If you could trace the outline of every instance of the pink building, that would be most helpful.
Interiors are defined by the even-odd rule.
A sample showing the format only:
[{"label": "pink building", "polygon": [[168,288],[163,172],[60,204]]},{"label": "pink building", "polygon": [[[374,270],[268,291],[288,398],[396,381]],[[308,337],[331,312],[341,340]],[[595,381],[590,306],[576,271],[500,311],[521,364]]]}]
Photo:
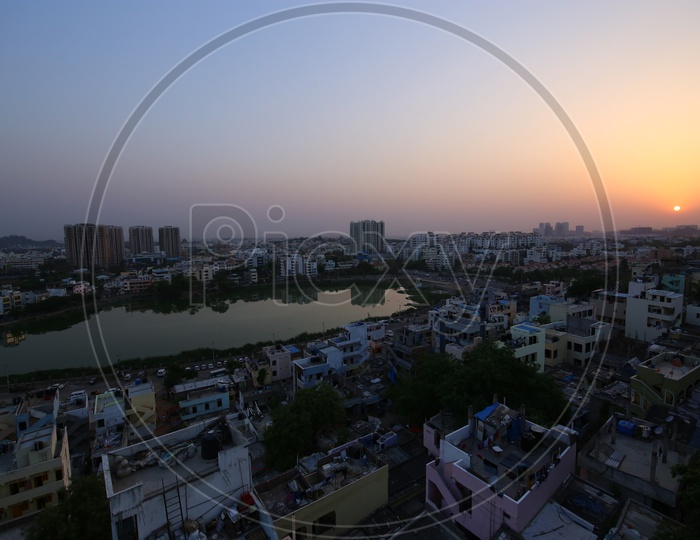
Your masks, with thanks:
[{"label": "pink building", "polygon": [[575,472],[576,456],[576,432],[568,428],[558,425],[549,430],[526,420],[524,410],[515,411],[503,405],[496,403],[471,416],[468,424],[457,429],[451,426],[452,417],[439,414],[424,425],[424,445],[435,459],[426,465],[426,503],[429,509],[436,511],[481,539],[489,539],[503,524],[519,534],[537,514],[570,475]]}]

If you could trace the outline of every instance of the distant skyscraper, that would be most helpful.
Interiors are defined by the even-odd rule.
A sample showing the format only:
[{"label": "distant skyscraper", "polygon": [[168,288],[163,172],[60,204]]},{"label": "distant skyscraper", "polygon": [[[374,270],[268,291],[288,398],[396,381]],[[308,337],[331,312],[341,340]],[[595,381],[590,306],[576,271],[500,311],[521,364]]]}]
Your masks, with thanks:
[{"label": "distant skyscraper", "polygon": [[175,258],[180,257],[180,231],[178,227],[170,226],[167,226],[159,228],[159,250],[165,253],[166,258]]},{"label": "distant skyscraper", "polygon": [[64,240],[67,260],[72,266],[82,268],[90,268],[93,264],[99,268],[122,264],[124,257],[124,240],[122,226],[84,224],[64,225]]},{"label": "distant skyscraper", "polygon": [[576,225],[575,230],[576,234],[579,235],[584,233],[584,226],[582,225]]},{"label": "distant skyscraper", "polygon": [[541,222],[539,225],[539,234],[544,237],[547,237],[552,235],[553,230],[550,222]]},{"label": "distant skyscraper", "polygon": [[149,226],[133,226],[129,228],[129,244],[132,255],[137,255],[143,253],[152,253],[155,251],[154,244],[153,229]]},{"label": "distant skyscraper", "polygon": [[564,237],[568,236],[569,232],[569,223],[567,222],[557,222],[555,225],[555,236],[560,237]]},{"label": "distant skyscraper", "polygon": [[350,223],[350,235],[353,241],[353,249],[355,254],[360,252],[375,253],[383,253],[385,250],[385,226],[383,221],[365,220]]}]

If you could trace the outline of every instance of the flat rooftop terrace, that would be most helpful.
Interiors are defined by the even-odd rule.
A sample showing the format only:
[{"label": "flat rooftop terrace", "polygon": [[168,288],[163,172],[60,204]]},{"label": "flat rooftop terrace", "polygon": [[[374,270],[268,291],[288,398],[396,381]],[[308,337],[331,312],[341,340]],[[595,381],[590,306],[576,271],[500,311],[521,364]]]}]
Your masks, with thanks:
[{"label": "flat rooftop terrace", "polygon": [[294,469],[294,475],[277,477],[265,483],[270,485],[256,486],[256,491],[271,514],[273,519],[279,519],[302,507],[343,488],[348,485],[379,469],[379,465],[368,459],[355,459],[349,458],[345,461],[327,464],[322,470],[311,474],[305,477],[300,469]]},{"label": "flat rooftop terrace", "polygon": [[[620,433],[615,433],[615,444],[612,443],[612,433],[608,433],[604,426],[599,432],[599,442],[596,450],[595,437],[584,449],[587,456],[622,472],[647,481],[650,479],[653,447],[653,439],[647,439],[634,437]],[[686,464],[690,456],[683,456],[671,449],[669,444],[666,463],[662,462],[661,456],[658,456],[655,475],[656,485],[671,492],[676,493],[679,488],[679,477],[673,478],[671,471],[672,467],[677,464]],[[660,439],[657,444],[661,447]]]},{"label": "flat rooftop terrace", "polygon": [[[222,425],[218,419],[213,421],[201,422],[162,437],[143,442],[124,448],[109,453],[112,486],[115,493],[131,488],[140,483],[143,483],[143,492],[145,497],[161,492],[164,485],[166,490],[177,482],[181,482],[190,478],[204,477],[218,470],[218,451],[216,458],[210,460],[202,458],[202,441],[204,436],[212,430],[218,431],[217,435],[222,444],[219,451],[239,446],[247,446],[247,441],[235,428],[229,419]],[[119,466],[118,460],[126,458],[133,472],[126,477],[120,478],[116,473]],[[167,466],[163,467],[158,465],[159,460],[167,461]],[[230,431],[230,438],[222,432],[226,428]]]}]

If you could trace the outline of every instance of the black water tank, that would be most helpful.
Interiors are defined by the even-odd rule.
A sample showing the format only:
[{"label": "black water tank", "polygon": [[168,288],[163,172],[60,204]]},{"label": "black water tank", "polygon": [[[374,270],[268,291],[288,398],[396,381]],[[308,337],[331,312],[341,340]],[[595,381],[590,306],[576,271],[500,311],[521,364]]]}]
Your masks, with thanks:
[{"label": "black water tank", "polygon": [[213,433],[208,433],[202,438],[201,451],[201,456],[203,460],[216,460],[219,452],[221,448],[221,443],[219,439]]}]

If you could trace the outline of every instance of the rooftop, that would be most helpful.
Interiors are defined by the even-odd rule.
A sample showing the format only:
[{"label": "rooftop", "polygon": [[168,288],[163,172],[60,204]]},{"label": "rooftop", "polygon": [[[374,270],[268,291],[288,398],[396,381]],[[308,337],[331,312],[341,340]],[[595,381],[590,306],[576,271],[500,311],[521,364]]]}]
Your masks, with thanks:
[{"label": "rooftop", "polygon": [[294,511],[346,486],[386,465],[358,441],[348,444],[327,454],[319,453],[303,458],[298,466],[274,478],[256,485],[256,490],[274,520],[278,519]]},{"label": "rooftop", "polygon": [[[568,449],[570,430],[559,425],[550,430],[525,420],[518,411],[513,410],[502,404],[494,404],[474,415],[469,424],[445,436],[445,442],[467,455],[460,465],[499,492],[517,501],[532,488],[520,474],[528,470],[539,471]],[[480,424],[493,434],[490,438],[492,442],[488,446],[480,442],[471,434],[481,429]],[[450,452],[450,461],[459,461],[458,453]]]},{"label": "rooftop", "polygon": [[[113,451],[107,454],[110,466],[112,490],[115,494],[143,483],[144,496],[147,497],[184,479],[205,477],[219,468],[218,459],[203,459],[201,449],[205,436],[212,435],[219,441],[221,450],[238,446],[247,446],[247,441],[232,424],[232,417],[195,423],[181,430],[147,441]],[[125,458],[132,472],[123,477],[118,471],[127,467],[119,466]]]},{"label": "rooftop", "polygon": [[[665,428],[636,419],[632,423],[635,430],[635,436],[617,432],[607,432],[616,417],[611,417],[603,426],[595,437],[582,449],[581,454],[598,461],[606,466],[643,480],[649,481],[651,475],[652,455],[654,450],[661,447],[660,443]],[[655,485],[675,494],[679,488],[679,478],[672,476],[671,470],[674,465],[687,463],[689,456],[680,454],[668,446],[667,455],[667,462],[664,464],[660,455],[656,461]],[[637,431],[641,431],[643,435],[636,435]]]},{"label": "rooftop", "polygon": [[682,527],[679,523],[630,498],[629,498],[621,514],[614,532],[610,537],[605,537],[611,540],[622,540],[626,538],[642,537],[652,538],[660,527],[666,526],[673,527]]}]

